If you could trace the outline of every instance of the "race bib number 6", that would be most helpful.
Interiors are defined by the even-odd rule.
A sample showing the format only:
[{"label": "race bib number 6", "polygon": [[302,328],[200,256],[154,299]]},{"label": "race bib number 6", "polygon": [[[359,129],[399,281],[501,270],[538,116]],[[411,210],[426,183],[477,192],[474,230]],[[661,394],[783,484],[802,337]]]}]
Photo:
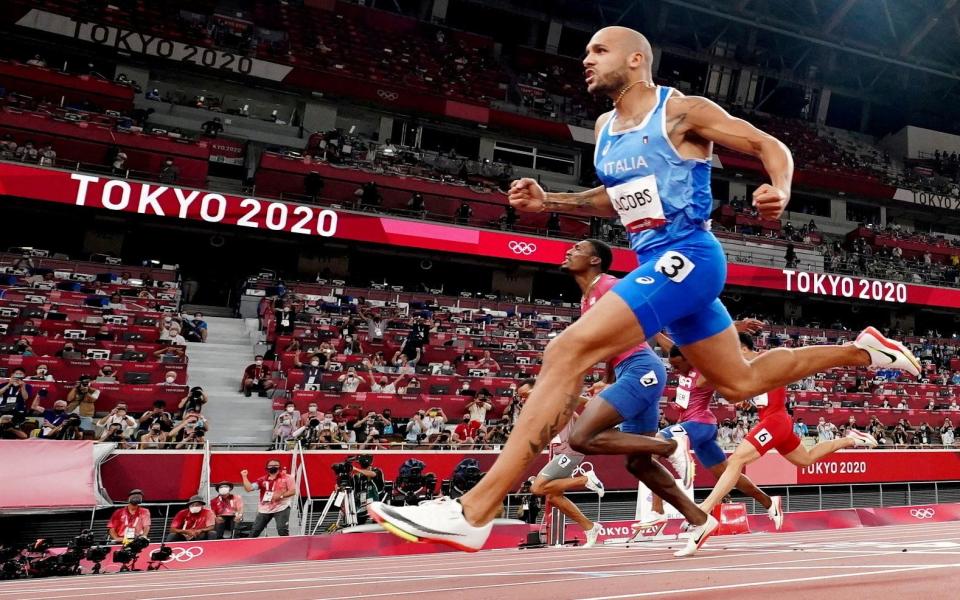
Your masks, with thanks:
[{"label": "race bib number 6", "polygon": [[680,283],[695,269],[695,264],[689,258],[678,252],[672,251],[668,251],[659,259],[655,265],[655,270],[659,272],[675,283]]}]

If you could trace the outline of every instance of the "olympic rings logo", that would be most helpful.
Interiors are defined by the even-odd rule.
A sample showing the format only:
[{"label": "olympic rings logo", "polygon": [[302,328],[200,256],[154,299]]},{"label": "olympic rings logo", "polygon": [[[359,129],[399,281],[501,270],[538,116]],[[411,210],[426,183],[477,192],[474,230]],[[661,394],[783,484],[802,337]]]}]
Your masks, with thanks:
[{"label": "olympic rings logo", "polygon": [[378,89],[377,92],[378,97],[384,100],[389,101],[394,101],[399,98],[399,94],[397,92],[387,91],[389,90]]},{"label": "olympic rings logo", "polygon": [[913,517],[921,520],[933,518],[935,515],[935,510],[931,508],[924,508],[922,509],[911,509],[910,513]]},{"label": "olympic rings logo", "polygon": [[508,243],[508,247],[513,253],[527,256],[531,255],[537,251],[537,244],[520,241],[511,241]]},{"label": "olympic rings logo", "polygon": [[195,547],[176,547],[171,549],[172,551],[171,557],[163,562],[169,562],[173,561],[180,562],[187,562],[202,555],[204,551],[202,547],[193,546]]}]

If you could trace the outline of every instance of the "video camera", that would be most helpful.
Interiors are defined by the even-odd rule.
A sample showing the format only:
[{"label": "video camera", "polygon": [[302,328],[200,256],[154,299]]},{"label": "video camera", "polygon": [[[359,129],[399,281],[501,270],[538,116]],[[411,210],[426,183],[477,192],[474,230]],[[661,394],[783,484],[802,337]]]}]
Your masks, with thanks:
[{"label": "video camera", "polygon": [[361,461],[359,456],[352,456],[347,458],[341,463],[335,463],[331,465],[331,469],[335,472],[338,487],[352,487],[353,481],[354,463]]},{"label": "video camera", "polygon": [[397,477],[394,483],[391,500],[392,505],[415,505],[424,500],[432,499],[436,486],[436,475],[432,473],[424,473],[425,465],[422,461],[411,458],[404,462],[399,469]]}]

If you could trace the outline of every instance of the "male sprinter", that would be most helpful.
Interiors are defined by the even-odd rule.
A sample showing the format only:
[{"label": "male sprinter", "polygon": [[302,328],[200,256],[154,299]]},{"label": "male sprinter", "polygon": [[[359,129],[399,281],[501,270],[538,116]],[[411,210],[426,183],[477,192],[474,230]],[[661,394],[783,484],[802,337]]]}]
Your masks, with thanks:
[{"label": "male sprinter", "polygon": [[[644,36],[626,27],[608,27],[597,32],[587,45],[584,65],[588,92],[611,97],[615,109],[597,120],[595,170],[604,185],[584,192],[546,194],[534,179],[523,178],[512,183],[508,200],[516,209],[531,212],[553,211],[585,216],[620,216],[641,265],[547,346],[537,384],[497,461],[478,485],[456,502],[446,498],[417,506],[391,507],[373,503],[369,511],[408,539],[443,542],[465,549],[481,549],[506,496],[537,455],[564,426],[577,405],[581,379],[592,365],[633,347],[665,328],[690,361],[729,401],[743,400],[825,369],[841,366],[871,366],[900,369],[919,375],[918,361],[906,348],[867,327],[851,345],[772,350],[749,362],[739,355],[737,333],[719,297],[726,275],[724,251],[708,228],[713,199],[709,184],[713,142],[759,158],[772,181],[753,192],[753,204],[765,218],[779,218],[790,198],[793,163],[789,150],[779,141],[702,97],[686,97],[671,89],[653,85],[651,46]],[[710,532],[697,527],[694,539],[702,541]]]},{"label": "male sprinter", "polygon": [[[786,410],[786,391],[784,387],[780,387],[742,402],[743,406],[753,404],[757,408],[760,420],[748,433],[728,461],[727,466],[712,492],[701,505],[704,511],[710,512],[734,486],[741,476],[744,467],[760,458],[770,450],[775,449],[789,462],[800,467],[805,467],[838,450],[855,446],[873,448],[879,444],[872,435],[851,429],[846,437],[818,443],[809,452],[793,431],[793,420]],[[752,360],[761,355],[755,352],[753,339],[749,334],[739,333],[740,350],[745,359]],[[697,550],[688,539],[686,551],[692,555]]]},{"label": "male sprinter", "polygon": [[[665,444],[654,437],[659,423],[659,404],[666,382],[666,373],[661,360],[645,342],[607,360],[616,381],[602,390],[587,405],[572,431],[570,443],[573,450],[587,454],[622,454],[627,456],[626,468],[651,489],[668,498],[693,526],[704,525],[711,517],[698,509],[676,484],[674,477],[660,463],[653,459],[654,455],[667,456],[685,482],[692,483],[694,466],[689,453],[689,444],[685,435],[679,435]],[[606,273],[614,259],[611,248],[600,240],[591,239],[579,242],[567,251],[561,268],[572,275],[582,292],[581,315],[587,314],[609,290],[619,283],[619,279]]]},{"label": "male sprinter", "polygon": [[[593,469],[585,470],[580,467],[585,455],[572,449],[569,442],[570,432],[578,418],[575,412],[569,422],[559,434],[553,457],[541,470],[536,477],[531,487],[532,493],[546,498],[547,502],[582,527],[585,533],[586,540],[583,547],[591,547],[595,545],[601,530],[601,525],[588,519],[577,506],[563,494],[567,491],[584,487],[596,492],[601,499],[606,491]],[[525,401],[533,387],[533,380],[525,380],[517,390],[518,397]],[[581,404],[588,402],[587,398],[581,397]]]},{"label": "male sprinter", "polygon": [[[681,410],[677,423],[660,431],[658,435],[667,439],[671,439],[676,431],[689,437],[691,448],[699,461],[719,479],[727,467],[726,455],[717,442],[717,418],[709,407],[715,392],[714,387],[687,361],[679,347],[663,334],[657,334],[657,342],[668,355],[671,366],[679,375],[678,387],[674,401]],[[758,488],[745,474],[736,481],[736,488],[765,507],[777,530],[781,529],[783,521],[781,496],[769,496]],[[653,519],[637,525],[640,530],[666,521],[663,511],[663,499],[654,493],[652,504]],[[738,331],[757,331],[762,325],[759,321],[748,319],[734,323]]]}]

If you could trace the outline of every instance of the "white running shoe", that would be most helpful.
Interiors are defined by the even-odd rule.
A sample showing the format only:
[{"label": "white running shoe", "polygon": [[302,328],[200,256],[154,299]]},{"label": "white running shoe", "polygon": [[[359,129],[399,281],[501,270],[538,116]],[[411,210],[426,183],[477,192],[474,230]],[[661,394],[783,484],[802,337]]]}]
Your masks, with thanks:
[{"label": "white running shoe", "polygon": [[719,525],[718,520],[708,513],[706,522],[700,526],[692,528],[684,548],[674,553],[674,557],[685,557],[694,555],[708,538],[715,532]]},{"label": "white running shoe", "polygon": [[904,370],[917,377],[920,375],[921,365],[917,358],[903,344],[885,337],[873,327],[868,327],[861,332],[853,343],[857,348],[867,351],[870,357],[872,367],[899,369]]},{"label": "white running shoe", "polygon": [[603,484],[596,474],[591,465],[591,470],[584,470],[581,465],[578,472],[587,478],[585,486],[588,489],[596,492],[599,498],[603,497],[605,493],[605,488]]},{"label": "white running shoe", "polygon": [[677,447],[673,454],[668,456],[668,460],[674,468],[679,476],[682,480],[684,489],[689,488],[693,483],[695,475],[695,464],[690,453],[690,442],[685,430],[679,426],[674,426],[670,430],[674,440],[677,442]]},{"label": "white running shoe", "polygon": [[851,429],[847,432],[846,437],[851,438],[855,440],[855,447],[877,448],[879,442],[870,434],[858,431],[859,430]]},{"label": "white running shoe", "polygon": [[767,510],[767,515],[773,522],[775,526],[775,530],[779,531],[782,527],[784,519],[784,515],[782,509],[782,496],[772,496],[771,499],[772,503],[771,507]]},{"label": "white running shoe", "polygon": [[601,532],[602,528],[601,524],[599,522],[595,522],[592,528],[588,530],[585,530],[586,540],[582,547],[587,548],[595,546],[598,538]]},{"label": "white running shoe", "polygon": [[416,506],[390,506],[381,502],[372,502],[367,508],[369,514],[385,529],[403,539],[414,542],[439,542],[464,551],[473,552],[481,549],[489,536],[492,528],[492,521],[482,526],[476,527],[469,524],[464,517],[462,505],[446,496],[423,502]]},{"label": "white running shoe", "polygon": [[660,513],[652,512],[650,518],[644,521],[640,521],[634,522],[631,526],[633,533],[631,537],[631,541],[640,541],[645,537],[659,533],[659,528],[661,528],[666,524],[668,520],[666,516]]}]

